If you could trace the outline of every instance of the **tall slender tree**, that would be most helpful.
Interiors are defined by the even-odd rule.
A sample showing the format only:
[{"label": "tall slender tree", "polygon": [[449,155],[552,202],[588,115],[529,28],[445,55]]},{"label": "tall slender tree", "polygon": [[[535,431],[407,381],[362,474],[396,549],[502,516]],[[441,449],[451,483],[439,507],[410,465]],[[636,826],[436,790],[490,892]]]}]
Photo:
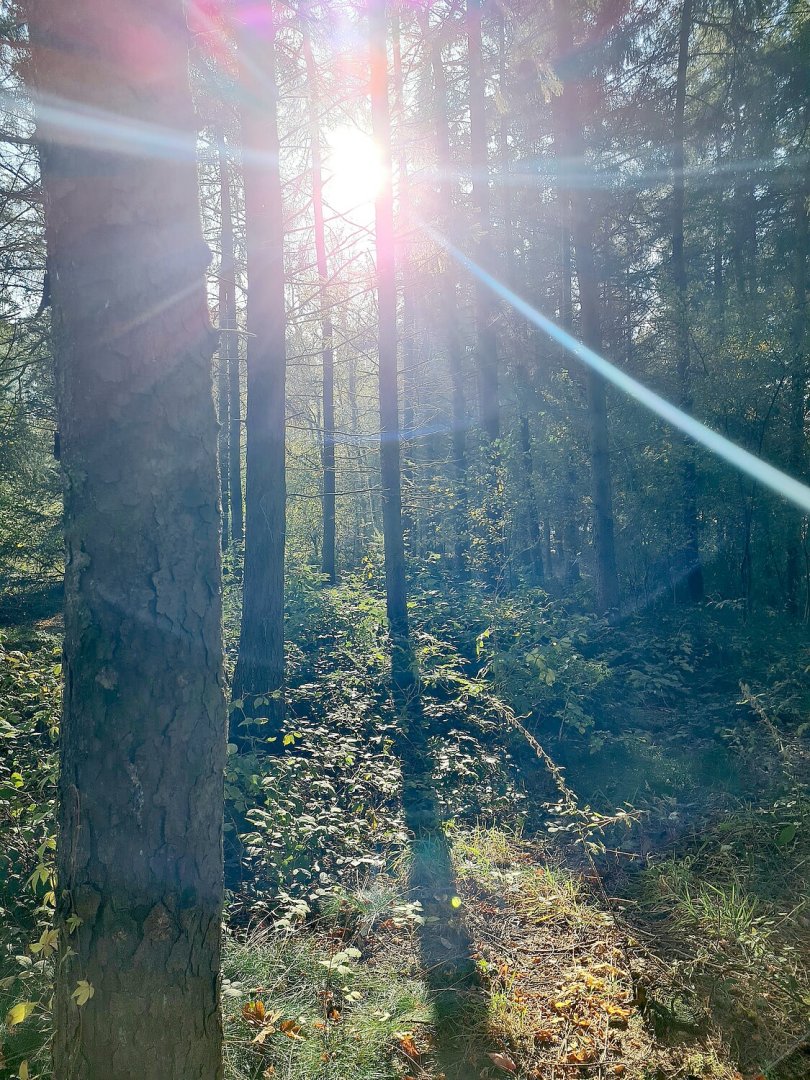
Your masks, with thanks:
[{"label": "tall slender tree", "polygon": [[[231,506],[230,481],[231,477],[230,454],[230,378],[235,322],[235,290],[234,241],[228,156],[223,138],[218,152],[220,185],[220,257],[218,291],[219,344],[217,368],[217,392],[219,425],[219,459],[222,512],[222,545],[224,550],[232,537],[230,512]],[[234,452],[241,453],[238,442]],[[241,501],[241,482],[239,496]]]},{"label": "tall slender tree", "polygon": [[388,94],[387,25],[386,0],[369,0],[370,53],[370,85],[373,135],[381,151],[385,172],[375,201],[380,433],[380,459],[387,614],[392,651],[392,676],[395,689],[403,692],[412,682],[414,677],[407,608],[407,591],[402,517],[397,365],[397,301],[390,114]]},{"label": "tall slender tree", "polygon": [[[680,21],[673,132],[672,261],[672,273],[675,292],[675,332],[679,405],[689,414],[693,409],[692,374],[691,370],[687,267],[684,244],[685,180],[684,125],[690,38],[692,26],[693,0],[683,0]],[[683,592],[694,602],[702,600],[704,591],[703,571],[700,554],[697,502],[697,476],[694,446],[689,440],[681,439],[681,495],[685,558]]]},{"label": "tall slender tree", "polygon": [[[564,74],[562,93],[557,100],[555,134],[562,175],[567,170],[579,169],[581,173],[566,185],[571,217],[571,227],[578,285],[582,335],[585,343],[599,353],[603,347],[598,276],[594,254],[593,216],[585,184],[587,166],[580,108],[579,88],[571,70],[576,64],[571,16],[566,0],[554,0],[554,11],[560,67]],[[608,611],[618,607],[620,597],[615,545],[612,486],[605,381],[589,367],[585,374],[588,409],[594,544],[598,609]]]},{"label": "tall slender tree", "polygon": [[327,286],[328,282],[328,267],[324,215],[320,107],[318,91],[318,74],[313,53],[308,19],[305,15],[302,24],[302,41],[307,77],[315,251],[319,286],[318,292],[321,321],[322,387],[322,552],[321,569],[330,584],[336,582],[336,481],[335,426],[334,341]]},{"label": "tall slender tree", "polygon": [[[488,143],[485,100],[485,79],[482,49],[482,31],[481,0],[467,0],[467,32],[469,67],[469,90],[472,180],[472,190],[476,216],[477,258],[484,269],[493,272],[493,254]],[[500,420],[498,348],[495,326],[496,311],[492,293],[484,283],[476,279],[475,290],[476,334],[479,389],[479,407],[482,426],[488,438],[493,442],[500,438]]]},{"label": "tall slender tree", "polygon": [[[457,292],[458,288],[457,274],[452,258],[444,256],[440,274],[442,333],[450,373],[451,389],[451,418],[452,440],[454,560],[456,572],[462,576],[466,574],[468,549],[467,510],[467,463],[466,440],[467,420],[464,389],[463,350],[460,332]],[[439,194],[438,214],[440,226],[451,242],[456,243],[453,197],[452,161],[449,128],[447,79],[442,54],[441,35],[431,31],[426,13],[422,23],[423,34],[429,42],[434,99],[436,154],[439,178],[438,184]]]},{"label": "tall slender tree", "polygon": [[285,454],[285,391],[286,365],[282,190],[280,177],[275,45],[276,21],[273,5],[258,8],[247,2],[236,4],[235,16],[240,33],[243,144],[248,286],[247,316],[246,521],[243,609],[238,657],[233,682],[233,694],[250,708],[256,696],[268,699],[261,704],[276,729],[284,717],[284,562],[286,511]]},{"label": "tall slender tree", "polygon": [[[58,381],[66,540],[64,672],[59,824],[54,1063],[58,1080],[208,1080],[222,1076],[219,984],[225,713],[222,680],[217,444],[211,362],[216,339],[207,311],[204,273],[211,254],[202,239],[197,191],[195,118],[188,85],[188,37],[181,0],[134,4],[126,0],[38,0],[28,5],[31,50],[30,83],[40,110],[38,126]],[[64,101],[86,126],[59,122]],[[107,138],[93,136],[99,116],[110,120]],[[150,145],[143,131],[171,133]]]}]

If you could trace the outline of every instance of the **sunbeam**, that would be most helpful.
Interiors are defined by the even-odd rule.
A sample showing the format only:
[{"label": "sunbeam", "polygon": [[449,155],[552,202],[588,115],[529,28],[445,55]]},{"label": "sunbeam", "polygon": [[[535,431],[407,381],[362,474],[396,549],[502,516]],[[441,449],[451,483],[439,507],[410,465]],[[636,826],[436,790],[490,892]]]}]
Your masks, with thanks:
[{"label": "sunbeam", "polygon": [[582,362],[627,394],[691,438],[757,481],[798,506],[805,512],[810,512],[810,487],[760,459],[686,413],[621,370],[553,322],[459,250],[429,224],[423,224],[425,231],[461,265],[528,320]]}]

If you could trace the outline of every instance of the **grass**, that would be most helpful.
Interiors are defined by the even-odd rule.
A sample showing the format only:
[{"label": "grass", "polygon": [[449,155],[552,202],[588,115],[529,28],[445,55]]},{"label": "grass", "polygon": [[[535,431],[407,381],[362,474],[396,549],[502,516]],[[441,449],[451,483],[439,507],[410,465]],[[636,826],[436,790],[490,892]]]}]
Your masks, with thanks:
[{"label": "grass", "polygon": [[255,932],[242,941],[229,937],[224,956],[224,1008],[226,1028],[226,1077],[231,1080],[271,1077],[275,1080],[393,1080],[404,1075],[405,1050],[415,1038],[414,1029],[431,1021],[431,1011],[423,985],[388,968],[358,963],[353,955],[343,960],[345,950],[333,949],[331,953],[319,942],[301,934],[279,936],[269,932]]}]

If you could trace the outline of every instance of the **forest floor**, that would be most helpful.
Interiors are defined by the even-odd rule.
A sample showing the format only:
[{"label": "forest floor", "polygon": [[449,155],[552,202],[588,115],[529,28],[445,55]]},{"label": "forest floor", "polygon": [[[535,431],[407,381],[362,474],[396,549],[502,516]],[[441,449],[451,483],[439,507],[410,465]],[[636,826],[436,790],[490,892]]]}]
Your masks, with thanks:
[{"label": "forest floor", "polygon": [[[242,878],[231,883],[223,985],[227,1080],[564,1080],[804,1079],[810,1075],[810,806],[806,730],[807,645],[772,641],[776,666],[752,668],[742,645],[732,664],[692,660],[675,680],[671,625],[627,660],[626,640],[638,639],[637,626],[609,650],[585,640],[555,660],[557,639],[499,628],[500,652],[482,656],[491,612],[465,653],[453,635],[415,615],[424,682],[420,718],[428,732],[403,751],[402,722],[385,690],[381,607],[363,586],[292,595],[291,705],[282,754],[229,757],[228,814],[256,830],[228,838]],[[0,1015],[26,999],[33,1006],[22,1022],[8,1023],[0,1044],[0,1079],[46,1077],[49,985],[47,878],[53,821],[54,730],[59,678],[58,618],[4,630],[0,639],[0,811],[8,873],[0,885]],[[527,691],[544,705],[518,715],[503,703],[511,685],[526,688],[525,658],[541,678]],[[578,715],[588,714],[580,729],[542,722],[542,715]],[[740,686],[738,671],[749,671],[757,692]],[[520,640],[519,664],[502,643]]]}]

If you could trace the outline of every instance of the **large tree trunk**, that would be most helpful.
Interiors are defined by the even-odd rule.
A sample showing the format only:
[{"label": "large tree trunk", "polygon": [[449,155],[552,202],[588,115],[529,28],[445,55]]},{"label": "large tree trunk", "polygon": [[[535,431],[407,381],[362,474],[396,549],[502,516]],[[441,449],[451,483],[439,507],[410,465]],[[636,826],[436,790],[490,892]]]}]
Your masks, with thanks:
[{"label": "large tree trunk", "polygon": [[[38,124],[52,297],[65,501],[66,543],[64,689],[61,752],[57,909],[60,938],[54,1001],[54,1064],[58,1080],[209,1080],[222,1076],[218,993],[222,891],[222,837],[225,722],[222,675],[217,439],[211,360],[216,341],[207,310],[204,274],[210,254],[201,237],[195,157],[195,121],[188,85],[188,38],[180,0],[161,0],[145,6],[118,0],[40,0],[29,5],[31,87],[38,102],[70,102],[75,114],[114,116],[123,137],[102,142],[51,124],[45,110]],[[173,154],[140,154],[125,139],[128,125],[171,129]],[[81,1006],[74,992],[86,983],[94,992]],[[160,56],[159,70],[144,58]]]},{"label": "large tree trunk", "polygon": [[322,571],[330,585],[336,582],[336,485],[333,327],[329,308],[327,290],[328,273],[323,201],[322,156],[320,138],[319,100],[317,86],[317,72],[313,56],[308,25],[303,19],[303,49],[309,86],[309,119],[311,152],[315,250],[319,287],[319,302],[321,317],[322,351],[322,395],[323,425],[321,455],[322,459]]},{"label": "large tree trunk", "polygon": [[284,555],[285,533],[285,386],[286,363],[282,196],[280,176],[275,53],[275,29],[271,4],[264,10],[265,18],[257,23],[254,6],[248,4],[241,36],[241,83],[244,93],[242,123],[245,158],[244,170],[248,284],[247,325],[248,334],[247,369],[246,521],[243,612],[238,658],[234,676],[233,697],[244,700],[249,711],[257,695],[268,699],[259,705],[271,722],[270,733],[279,727],[284,715]]},{"label": "large tree trunk", "polygon": [[[675,289],[675,329],[679,406],[691,415],[693,405],[689,332],[688,283],[684,244],[685,193],[684,162],[684,119],[689,48],[692,19],[692,0],[683,0],[679,34],[679,47],[673,132],[672,272]],[[681,437],[681,495],[684,538],[683,580],[680,590],[694,603],[703,599],[704,583],[700,553],[697,505],[697,478],[694,445],[690,440]]]},{"label": "large tree trunk", "polygon": [[397,383],[396,265],[395,261],[392,182],[390,174],[391,138],[387,77],[386,18],[386,0],[371,0],[369,7],[371,96],[373,135],[382,152],[386,175],[375,203],[377,288],[379,329],[379,370],[380,456],[387,613],[392,650],[392,676],[395,689],[401,692],[414,680],[407,610],[407,594],[401,501],[400,448]]},{"label": "large tree trunk", "polygon": [[[611,474],[605,381],[588,366],[585,375],[588,407],[594,542],[598,610],[605,612],[617,608],[620,599],[615,547]],[[569,189],[571,225],[579,293],[582,338],[597,353],[603,348],[600,309],[599,284],[594,258],[592,213],[584,186],[584,177],[580,177]],[[577,86],[566,81],[557,109],[555,140],[558,146],[560,159],[570,167],[576,162],[584,171],[586,164]],[[562,58],[569,57],[573,51],[573,34],[570,21],[570,13],[564,0],[554,0],[558,50]]]},{"label": "large tree trunk", "polygon": [[[226,548],[231,538],[230,523],[230,462],[229,458],[230,410],[229,395],[235,320],[234,242],[229,167],[227,153],[223,144],[219,148],[221,243],[218,290],[219,343],[217,373],[219,432],[219,460],[222,509],[222,548]],[[238,442],[235,451],[239,453]]]},{"label": "large tree trunk", "polygon": [[[466,435],[467,418],[464,393],[463,352],[460,334],[455,265],[451,257],[445,256],[440,279],[442,326],[451,382],[452,463],[454,487],[453,513],[454,537],[454,557],[456,573],[460,576],[466,575],[468,546],[467,523]],[[450,145],[446,74],[442,58],[440,37],[436,34],[430,41],[436,123],[436,147],[439,178],[439,204],[440,226],[451,241],[455,243],[455,235],[452,193],[452,162]],[[426,38],[431,38],[426,16],[423,25]]]}]

